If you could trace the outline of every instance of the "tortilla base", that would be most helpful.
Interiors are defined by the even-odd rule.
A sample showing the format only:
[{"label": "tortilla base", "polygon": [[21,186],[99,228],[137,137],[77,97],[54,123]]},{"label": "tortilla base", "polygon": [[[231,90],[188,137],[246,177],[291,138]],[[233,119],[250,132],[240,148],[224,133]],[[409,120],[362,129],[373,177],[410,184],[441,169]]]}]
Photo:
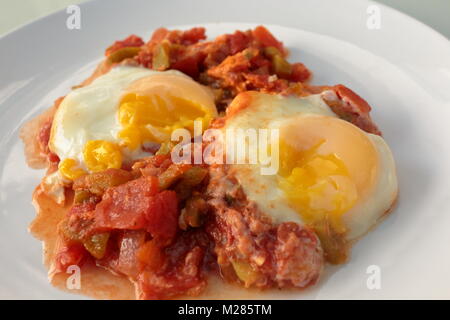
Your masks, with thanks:
[{"label": "tortilla base", "polygon": [[135,288],[133,283],[128,279],[122,276],[117,276],[106,270],[91,264],[86,264],[81,267],[80,272],[80,289],[70,289],[67,284],[72,273],[53,273],[55,257],[59,248],[57,226],[62,221],[70,207],[71,201],[66,201],[69,205],[62,206],[58,205],[53,199],[46,195],[40,184],[35,190],[33,194],[33,205],[35,206],[37,215],[29,227],[30,231],[35,237],[43,242],[43,261],[49,272],[49,279],[52,285],[64,291],[76,294],[82,294],[97,299],[129,300],[136,299]]}]

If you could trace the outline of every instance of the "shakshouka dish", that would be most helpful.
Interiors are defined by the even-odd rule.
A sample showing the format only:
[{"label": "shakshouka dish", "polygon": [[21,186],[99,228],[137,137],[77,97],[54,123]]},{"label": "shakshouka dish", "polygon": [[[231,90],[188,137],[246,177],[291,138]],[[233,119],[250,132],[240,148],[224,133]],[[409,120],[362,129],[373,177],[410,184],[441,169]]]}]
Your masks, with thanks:
[{"label": "shakshouka dish", "polygon": [[[147,43],[135,34],[115,43],[105,50],[105,57],[90,77],[54,102],[52,107],[23,126],[21,132],[28,166],[47,171],[32,197],[37,214],[30,227],[32,234],[43,242],[44,263],[48,267],[51,284],[65,290],[73,270],[80,270],[81,286],[74,291],[100,299],[168,299],[201,296],[213,277],[234,286],[261,290],[280,289],[301,289],[317,284],[326,264],[343,264],[349,260],[352,245],[381,221],[394,206],[398,192],[395,164],[391,151],[370,116],[371,107],[364,99],[344,85],[311,85],[311,70],[301,63],[287,61],[289,50],[262,25],[254,29],[222,35],[211,41],[206,39],[205,29],[200,27],[184,31],[158,28]],[[206,151],[214,149],[209,158],[205,158]],[[174,154],[183,155],[181,162]]]}]

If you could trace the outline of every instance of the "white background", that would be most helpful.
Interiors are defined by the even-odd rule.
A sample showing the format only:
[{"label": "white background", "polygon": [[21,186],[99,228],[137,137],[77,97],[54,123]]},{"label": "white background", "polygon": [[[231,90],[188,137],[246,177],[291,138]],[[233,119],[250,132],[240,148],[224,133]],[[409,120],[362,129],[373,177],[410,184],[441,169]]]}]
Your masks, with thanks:
[{"label": "white background", "polygon": [[[29,22],[35,19],[65,8],[69,5],[84,2],[79,0],[0,0],[0,36],[15,29],[20,26]],[[450,0],[378,0],[378,2],[388,5],[401,11],[432,27],[450,39]]]}]

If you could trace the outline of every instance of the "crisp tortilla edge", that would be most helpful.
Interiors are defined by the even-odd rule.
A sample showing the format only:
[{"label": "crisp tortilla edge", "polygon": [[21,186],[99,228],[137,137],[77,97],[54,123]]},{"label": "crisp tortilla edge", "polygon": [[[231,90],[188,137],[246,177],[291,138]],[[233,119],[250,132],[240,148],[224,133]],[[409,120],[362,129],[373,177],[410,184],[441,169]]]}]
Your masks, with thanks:
[{"label": "crisp tortilla edge", "polygon": [[36,210],[36,217],[29,226],[29,230],[35,237],[43,242],[43,259],[44,265],[49,269],[49,279],[52,285],[64,291],[76,294],[82,294],[97,299],[129,300],[136,299],[135,288],[134,284],[126,277],[115,275],[105,269],[96,266],[92,264],[86,264],[81,267],[79,275],[80,284],[79,289],[69,289],[77,282],[73,282],[75,274],[69,270],[65,273],[56,273],[53,271],[55,258],[60,246],[60,237],[57,231],[58,224],[62,221],[70,207],[70,201],[67,201],[65,206],[58,205],[54,200],[45,193],[40,184],[35,190],[33,194],[33,204]]}]

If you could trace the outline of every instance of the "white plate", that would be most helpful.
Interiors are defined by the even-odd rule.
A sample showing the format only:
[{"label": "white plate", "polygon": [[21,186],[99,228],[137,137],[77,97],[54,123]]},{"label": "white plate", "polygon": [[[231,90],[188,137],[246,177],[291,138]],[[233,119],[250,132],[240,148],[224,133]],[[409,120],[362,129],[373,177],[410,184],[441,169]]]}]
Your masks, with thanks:
[{"label": "white plate", "polygon": [[[239,0],[215,1],[134,1],[110,0],[89,2],[81,5],[81,30],[66,29],[67,12],[62,11],[32,23],[0,39],[0,202],[0,299],[79,298],[52,288],[47,282],[46,271],[41,263],[41,244],[27,233],[27,226],[34,216],[34,210],[30,202],[31,194],[43,173],[26,167],[18,131],[23,123],[43,110],[90,73],[108,45],[132,33],[147,37],[158,26],[198,25],[207,26],[209,37],[263,23],[290,48],[292,61],[303,61],[314,73],[314,84],[329,84],[344,83],[365,97],[373,107],[373,118],[378,123],[396,158],[401,191],[399,204],[391,216],[354,247],[352,258],[348,264],[328,269],[321,282],[315,287],[303,292],[283,292],[266,296],[278,298],[362,299],[399,298],[450,298],[450,230],[450,46],[448,40],[424,25],[389,8],[379,5],[381,29],[367,29],[368,8],[373,2],[355,0],[335,1],[331,0],[275,1],[270,0],[246,1]],[[378,266],[381,273],[381,289],[370,290],[367,285],[368,266]]]}]

